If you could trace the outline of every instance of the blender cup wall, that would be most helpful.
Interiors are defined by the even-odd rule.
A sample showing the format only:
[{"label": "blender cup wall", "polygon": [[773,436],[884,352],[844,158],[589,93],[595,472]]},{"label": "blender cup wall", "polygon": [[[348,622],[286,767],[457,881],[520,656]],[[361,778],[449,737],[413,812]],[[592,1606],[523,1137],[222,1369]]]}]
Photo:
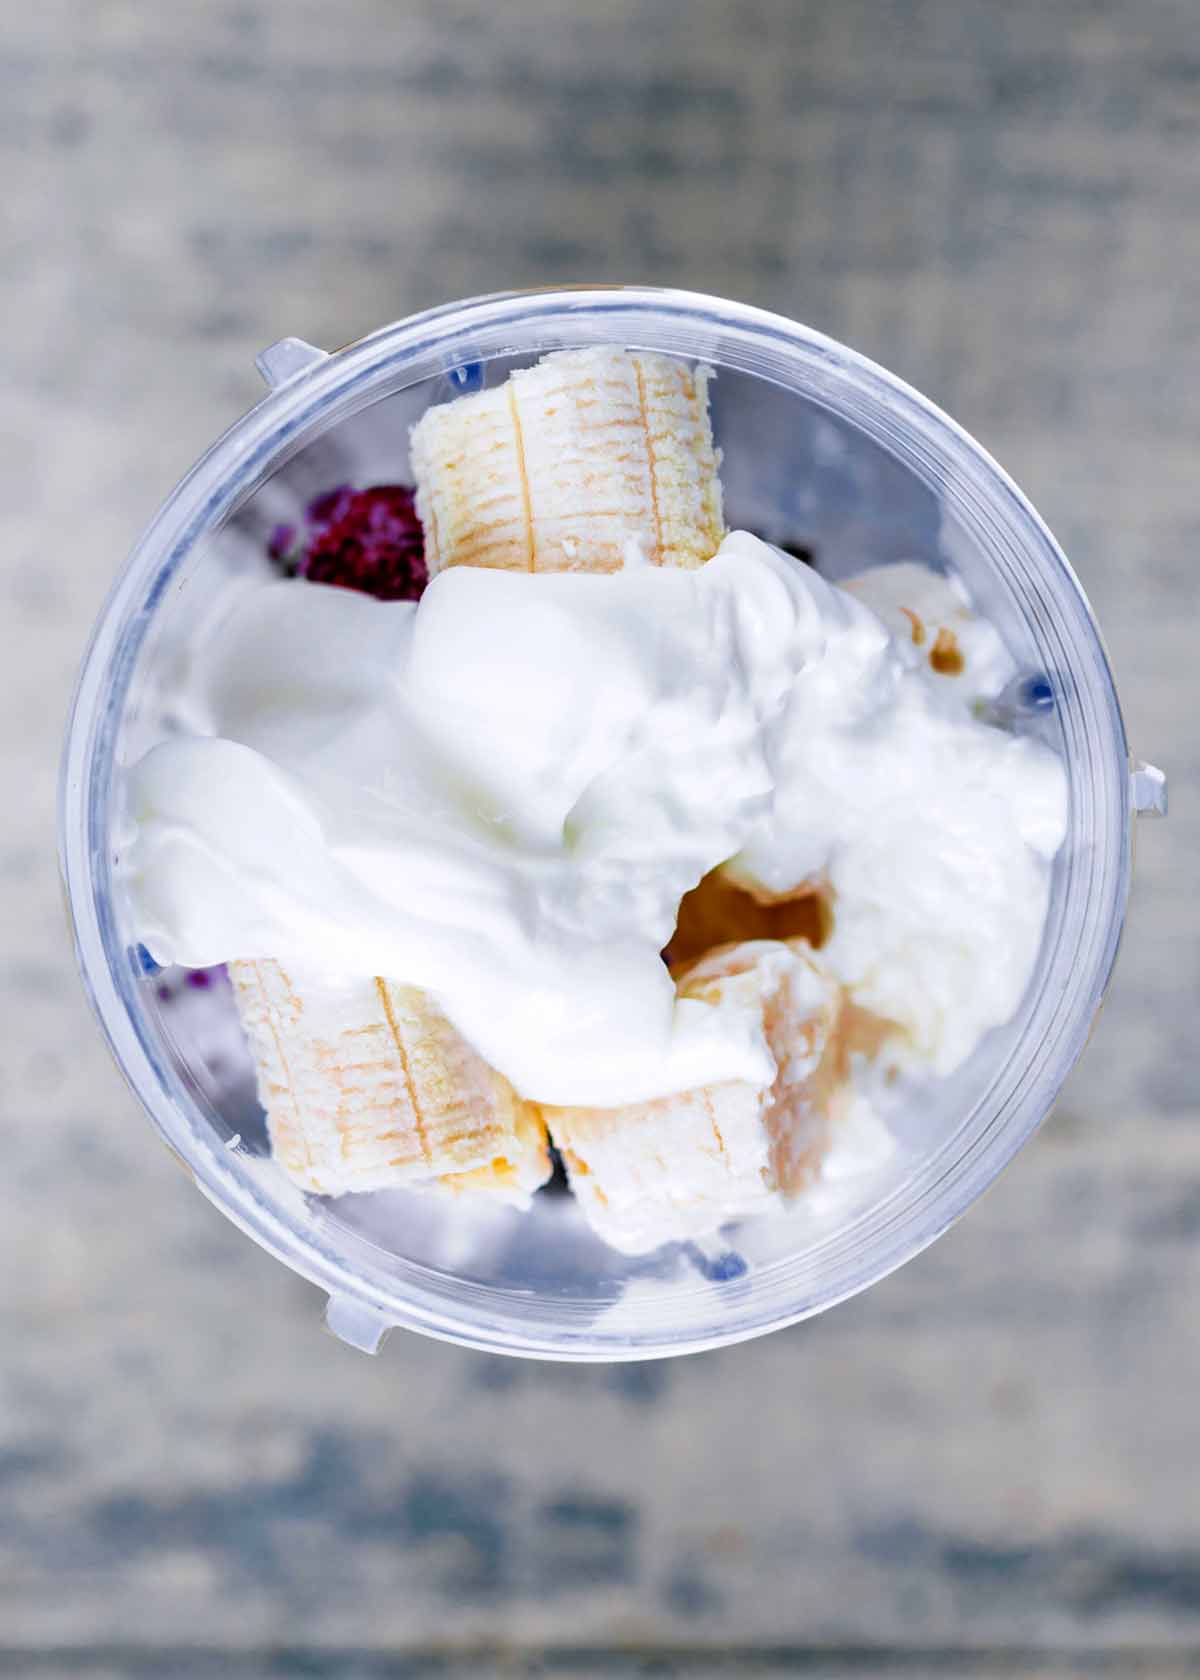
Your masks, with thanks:
[{"label": "blender cup wall", "polygon": [[[1044,526],[996,465],[948,419],[889,375],[819,335],[762,312],[690,294],[619,289],[487,298],[419,315],[330,357],[287,339],[258,359],[274,392],[219,441],[169,500],[130,561],[99,623],[80,681],[63,765],[62,860],[84,977],[117,1059],[158,1128],[221,1210],[266,1247],[330,1293],[330,1326],[356,1345],[371,1348],[396,1324],[496,1351],[578,1359],[650,1357],[724,1343],[792,1322],[865,1287],[926,1245],[977,1197],[1043,1118],[1085,1039],[1115,955],[1128,890],[1130,814],[1158,796],[1150,771],[1132,786],[1120,713],[1101,643],[1080,588]],[[130,925],[121,885],[121,771],[167,732],[188,726],[179,680],[183,652],[201,624],[264,574],[269,530],[333,484],[406,477],[408,427],[424,408],[563,346],[603,342],[668,351],[714,366],[714,423],[722,449],[728,522],[810,555],[829,578],[887,561],[952,562],[1026,672],[1007,722],[1039,732],[1062,756],[1070,783],[1069,838],[1055,865],[1052,906],[1037,970],[1018,1014],[899,1126],[896,1155],[872,1177],[701,1245],[674,1245],[640,1260],[616,1254],[591,1233],[567,1196],[539,1195],[530,1213],[396,1191],[334,1201],[300,1194],[272,1163],[228,986],[149,972]]]}]

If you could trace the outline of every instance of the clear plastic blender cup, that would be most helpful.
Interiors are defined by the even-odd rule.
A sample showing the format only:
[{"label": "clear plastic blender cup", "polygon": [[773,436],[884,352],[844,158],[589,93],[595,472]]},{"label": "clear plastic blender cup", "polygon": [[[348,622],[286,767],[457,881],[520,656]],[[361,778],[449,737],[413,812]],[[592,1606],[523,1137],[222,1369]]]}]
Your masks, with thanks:
[{"label": "clear plastic blender cup", "polygon": [[[945,415],[884,371],[822,336],[768,313],[689,293],[616,287],[505,295],[448,306],[387,328],[331,356],[286,339],[258,359],[272,392],[218,441],[171,496],[133,554],[100,618],[81,676],[68,731],[61,802],[62,861],[82,972],[116,1059],[157,1127],[212,1200],[259,1243],[329,1293],[328,1323],[354,1345],[374,1349],[392,1325],[506,1353],[585,1361],[660,1356],[729,1343],[800,1320],[864,1288],[924,1248],[978,1197],[1046,1115],[1087,1036],[1113,962],[1127,901],[1133,812],[1162,803],[1158,773],[1130,766],[1119,705],[1099,635],[1078,582],[1038,516],[994,462]],[[408,427],[429,404],[488,383],[554,349],[593,344],[648,348],[710,364],[728,524],[807,551],[833,580],[870,565],[910,559],[953,565],[1028,677],[1008,724],[1040,733],[1062,757],[1070,783],[1069,835],[1055,865],[1051,909],[1036,970],[1018,1013],[898,1128],[898,1146],[885,1165],[835,1196],[798,1202],[788,1213],[737,1225],[706,1245],[674,1244],[641,1259],[618,1254],[593,1235],[567,1195],[538,1195],[529,1213],[464,1199],[395,1191],[330,1199],[300,1193],[272,1162],[229,990],[218,980],[198,990],[152,971],[137,943],[121,878],[121,770],[180,726],[180,656],[199,626],[265,570],[268,533],[313,496],[339,483],[406,479]]]}]

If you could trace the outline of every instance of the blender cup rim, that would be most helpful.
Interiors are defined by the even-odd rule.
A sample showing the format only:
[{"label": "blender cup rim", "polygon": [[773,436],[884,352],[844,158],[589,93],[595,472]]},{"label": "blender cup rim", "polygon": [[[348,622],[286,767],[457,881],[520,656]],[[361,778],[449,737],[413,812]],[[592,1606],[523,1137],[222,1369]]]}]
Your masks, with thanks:
[{"label": "blender cup rim", "polygon": [[[859,1292],[920,1252],[967,1210],[1039,1125],[1085,1043],[1115,959],[1129,887],[1131,815],[1127,744],[1104,645],[1080,584],[1047,527],[1011,479],[965,430],[912,387],[840,343],[777,314],[702,294],[650,287],[586,286],[500,293],[440,306],[379,329],[327,356],[313,349],[311,363],[268,394],[218,438],[165,501],[118,576],[91,635],[70,712],[60,778],[59,847],[68,911],[86,990],[117,1064],[158,1130],[206,1194],[234,1223],[294,1270],[378,1321],[491,1351],[570,1360],[644,1359],[726,1345],[797,1321]],[[238,1158],[207,1133],[190,1093],[171,1068],[137,1006],[133,973],[113,915],[111,807],[116,729],[145,631],[176,570],[193,545],[302,442],[383,395],[472,361],[592,342],[607,339],[729,365],[834,407],[896,453],[911,471],[954,468],[983,515],[1014,543],[1012,565],[1033,572],[1053,602],[1059,637],[1093,718],[1082,742],[1089,773],[1079,785],[1098,806],[1088,898],[1083,956],[1066,970],[1069,1007],[1060,999],[1030,1049],[1023,1072],[965,1151],[947,1164],[938,1156],[903,1187],[825,1245],[841,1266],[835,1278],[805,1294],[784,1263],[764,1269],[737,1315],[706,1331],[655,1324],[606,1336],[566,1302],[514,1305],[505,1290],[444,1277],[405,1260],[403,1287],[370,1271],[370,1245],[362,1242],[361,1269],[349,1271],[347,1241],[325,1242],[311,1219],[302,1230],[278,1191],[267,1191]],[[975,1109],[993,1099],[998,1079]]]}]

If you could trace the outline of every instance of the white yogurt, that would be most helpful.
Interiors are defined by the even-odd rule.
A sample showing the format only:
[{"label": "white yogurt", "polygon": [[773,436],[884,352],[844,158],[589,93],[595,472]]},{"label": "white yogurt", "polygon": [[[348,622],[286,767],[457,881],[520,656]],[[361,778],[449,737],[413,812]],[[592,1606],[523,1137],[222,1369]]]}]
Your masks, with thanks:
[{"label": "white yogurt", "polygon": [[[961,581],[911,560],[871,568],[844,580],[841,586],[864,602],[880,617],[893,636],[898,656],[905,665],[937,676],[936,690],[944,697],[950,692],[968,705],[995,698],[1016,673],[1016,664],[995,627],[986,619],[976,615]],[[958,668],[937,656],[942,649],[958,652],[961,662]]]},{"label": "white yogurt", "polygon": [[[745,885],[784,895],[810,879],[826,881],[835,894],[834,930],[821,959],[849,988],[859,1004],[907,1028],[910,1056],[942,1075],[968,1058],[984,1033],[1013,1016],[1030,976],[1048,911],[1051,861],[1065,838],[1067,782],[1060,760],[1040,743],[991,727],[974,716],[974,703],[998,694],[1015,670],[995,628],[972,616],[956,583],[908,563],[863,573],[845,587],[880,610],[872,632],[859,620],[829,641],[825,660],[799,673],[783,725],[772,732],[772,810],[727,870]],[[927,659],[940,629],[949,632],[963,663],[942,674]],[[911,635],[912,613],[920,613],[921,645]]]},{"label": "white yogurt", "polygon": [[130,771],[128,794],[136,835],[126,860],[139,935],[157,961],[198,965],[271,955],[300,970],[387,976],[428,989],[466,1038],[528,1098],[558,1104],[618,1104],[724,1079],[770,1077],[760,1024],[676,998],[661,958],[682,894],[718,863],[773,891],[822,874],[838,894],[828,961],[866,1003],[909,1027],[915,1054],[945,1072],[1016,1008],[1036,955],[1046,909],[1050,861],[1063,835],[1066,783],[1052,753],[976,721],[948,683],[911,660],[873,611],[756,539],[736,532],[698,573],[634,566],[612,576],[516,574],[464,568],[439,575],[417,608],[301,581],[268,584],[244,597],[196,656],[193,683],[211,736],[167,740]]}]

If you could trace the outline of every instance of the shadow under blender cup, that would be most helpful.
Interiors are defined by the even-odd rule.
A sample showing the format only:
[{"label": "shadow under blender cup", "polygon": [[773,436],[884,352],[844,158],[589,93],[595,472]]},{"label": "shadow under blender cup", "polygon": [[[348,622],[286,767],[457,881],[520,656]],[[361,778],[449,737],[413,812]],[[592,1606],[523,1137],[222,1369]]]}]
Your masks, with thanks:
[{"label": "shadow under blender cup", "polygon": [[[219,440],[169,499],[132,556],[103,611],[81,673],[64,756],[60,820],[63,867],[83,977],[116,1059],[156,1125],[212,1201],[255,1240],[329,1293],[328,1323],[344,1339],[372,1351],[393,1324],[499,1352],[575,1360],[656,1357],[728,1343],[800,1320],[866,1287],[929,1244],[982,1192],[1044,1117],[1085,1041],[1115,956],[1129,887],[1131,814],[1163,804],[1159,773],[1130,765],[1112,677],[1083,593],[1049,533],[1006,476],[954,423],[899,381],[841,346],[777,316],[694,294],[638,289],[581,289],[493,297],[447,306],[387,328],[331,356],[287,338],[258,357],[272,393]],[[266,529],[281,504],[349,477],[403,477],[408,427],[425,408],[560,348],[594,344],[654,349],[711,364],[729,524],[814,549],[827,576],[906,557],[951,564],[1032,679],[1007,722],[1049,740],[1067,767],[1070,813],[1038,965],[1020,1009],[900,1132],[897,1154],[854,1198],[744,1225],[716,1245],[676,1245],[639,1260],[616,1254],[591,1234],[567,1197],[538,1197],[528,1214],[395,1191],[330,1201],[300,1194],[269,1159],[248,1080],[213,1083],[208,1023],[173,1024],[138,953],[121,882],[121,770],[172,729],[179,652],[197,625],[252,575],[255,532]],[[215,994],[208,1003],[235,1042],[231,998]]]}]

